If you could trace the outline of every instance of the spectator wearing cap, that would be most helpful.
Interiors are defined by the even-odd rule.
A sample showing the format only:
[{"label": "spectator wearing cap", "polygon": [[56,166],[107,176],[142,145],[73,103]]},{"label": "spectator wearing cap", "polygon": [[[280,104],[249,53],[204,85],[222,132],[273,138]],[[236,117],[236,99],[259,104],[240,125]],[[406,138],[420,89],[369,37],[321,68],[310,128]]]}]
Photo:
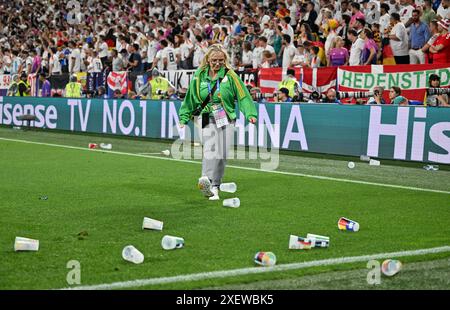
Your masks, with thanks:
[{"label": "spectator wearing cap", "polygon": [[415,9],[412,14],[412,23],[410,27],[410,33],[409,37],[410,41],[410,46],[409,55],[411,64],[425,64],[425,56],[422,49],[431,36],[430,31],[427,25],[420,20],[420,11]]},{"label": "spectator wearing cap", "polygon": [[350,20],[349,28],[351,29],[355,28],[355,24],[357,19],[359,18],[361,19],[365,19],[365,17],[363,13],[360,10],[361,7],[359,3],[355,2],[352,2],[351,5],[352,16]]},{"label": "spectator wearing cap", "polygon": [[409,51],[408,44],[409,40],[406,28],[404,24],[400,20],[400,15],[397,13],[391,13],[391,23],[393,26],[389,34],[390,45],[395,59],[396,64],[410,64],[409,55]]},{"label": "spectator wearing cap", "polygon": [[433,64],[444,64],[450,62],[450,33],[449,35],[450,19],[443,19],[438,22],[438,29],[440,34],[430,48],[429,51],[432,55],[432,59]]}]

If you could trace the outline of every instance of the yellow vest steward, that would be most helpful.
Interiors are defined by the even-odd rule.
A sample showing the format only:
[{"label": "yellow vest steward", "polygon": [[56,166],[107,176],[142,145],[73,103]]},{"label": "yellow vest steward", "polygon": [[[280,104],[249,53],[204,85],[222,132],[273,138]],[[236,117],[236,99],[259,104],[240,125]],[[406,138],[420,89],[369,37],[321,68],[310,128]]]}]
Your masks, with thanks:
[{"label": "yellow vest steward", "polygon": [[151,99],[161,99],[165,96],[161,95],[159,95],[157,94],[158,90],[160,90],[165,93],[168,91],[170,84],[170,83],[166,78],[162,77],[155,77],[157,78],[153,78],[150,82],[151,86]]},{"label": "yellow vest steward", "polygon": [[81,96],[81,84],[76,82],[70,82],[66,85],[65,90],[65,97],[74,98],[80,98]]},{"label": "yellow vest steward", "polygon": [[[20,80],[18,84],[17,82],[17,90],[15,94],[15,96],[21,96],[19,90],[20,85],[23,84],[25,85],[27,89],[30,87],[28,82],[23,82],[25,81]],[[31,95],[27,93],[25,92],[24,91],[23,96],[29,96]]]},{"label": "yellow vest steward", "polygon": [[295,91],[298,84],[299,83],[295,80],[291,78],[287,78],[280,82],[278,86],[278,90],[282,88],[287,88],[289,91],[289,95],[291,98],[294,97]]}]

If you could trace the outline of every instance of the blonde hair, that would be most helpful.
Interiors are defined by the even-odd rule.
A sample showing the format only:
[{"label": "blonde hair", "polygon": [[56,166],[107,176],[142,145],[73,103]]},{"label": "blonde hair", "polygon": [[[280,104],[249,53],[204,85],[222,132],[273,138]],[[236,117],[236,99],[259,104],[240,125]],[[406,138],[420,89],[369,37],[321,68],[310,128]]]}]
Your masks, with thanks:
[{"label": "blonde hair", "polygon": [[214,44],[210,46],[209,46],[205,56],[204,57],[201,62],[200,67],[202,69],[207,68],[209,65],[209,60],[212,53],[215,53],[220,52],[224,54],[225,60],[225,64],[224,62],[225,67],[231,70],[232,68],[229,62],[229,57],[226,50],[225,49],[221,44]]}]

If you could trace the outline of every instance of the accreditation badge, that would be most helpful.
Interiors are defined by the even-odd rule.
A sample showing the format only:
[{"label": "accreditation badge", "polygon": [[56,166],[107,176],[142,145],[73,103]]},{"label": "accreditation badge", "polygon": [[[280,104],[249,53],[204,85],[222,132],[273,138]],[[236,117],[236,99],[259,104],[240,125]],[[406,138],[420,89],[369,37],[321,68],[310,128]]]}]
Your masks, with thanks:
[{"label": "accreditation badge", "polygon": [[212,108],[211,111],[215,120],[215,121],[217,128],[220,128],[229,124],[228,118],[226,113],[222,105],[216,104],[214,104],[210,107]]}]

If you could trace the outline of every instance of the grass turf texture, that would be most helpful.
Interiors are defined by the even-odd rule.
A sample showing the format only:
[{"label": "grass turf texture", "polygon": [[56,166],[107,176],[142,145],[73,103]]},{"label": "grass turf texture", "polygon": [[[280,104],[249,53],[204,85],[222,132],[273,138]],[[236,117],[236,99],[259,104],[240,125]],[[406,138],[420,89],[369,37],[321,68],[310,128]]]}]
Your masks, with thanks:
[{"label": "grass turf texture", "polygon": [[[66,287],[67,261],[75,259],[81,263],[81,283],[87,285],[255,266],[251,260],[257,251],[274,251],[279,264],[435,247],[450,244],[450,222],[449,195],[330,181],[228,168],[224,180],[237,182],[241,207],[237,209],[223,208],[220,202],[205,201],[196,188],[201,166],[193,164],[20,143],[0,140],[0,211],[2,215],[0,219],[0,289],[39,289]],[[303,172],[301,167],[313,167],[320,174],[388,183],[448,190],[449,171],[428,172],[421,169],[395,166],[363,167],[355,171],[341,168],[343,161],[282,155],[281,170]],[[154,286],[149,288],[199,288],[273,279],[283,279],[332,270],[363,269],[366,264],[351,264],[332,267],[323,267],[273,274],[256,275]],[[40,132],[14,132],[8,129],[0,129],[0,137],[16,138],[54,143],[85,146],[96,138]],[[330,236],[331,248],[306,251],[287,250],[289,234],[304,235],[308,232]],[[106,142],[113,142],[114,150],[144,152],[169,148],[165,143],[110,138]],[[12,248],[15,236],[40,239],[40,251],[31,253],[15,253]],[[121,260],[121,250],[131,243],[145,254],[145,262],[139,266]],[[159,244],[164,233],[185,237],[186,247],[180,250],[164,251]],[[358,221],[362,227],[359,233],[338,232],[336,222],[341,215]],[[141,230],[143,216],[165,221],[163,232]],[[428,255],[428,259],[446,257],[450,254]],[[424,257],[400,259],[404,261],[421,261]],[[235,194],[221,194],[221,198],[230,198]],[[40,200],[40,196],[48,196],[48,200]],[[81,239],[79,232],[88,232]]]}]

